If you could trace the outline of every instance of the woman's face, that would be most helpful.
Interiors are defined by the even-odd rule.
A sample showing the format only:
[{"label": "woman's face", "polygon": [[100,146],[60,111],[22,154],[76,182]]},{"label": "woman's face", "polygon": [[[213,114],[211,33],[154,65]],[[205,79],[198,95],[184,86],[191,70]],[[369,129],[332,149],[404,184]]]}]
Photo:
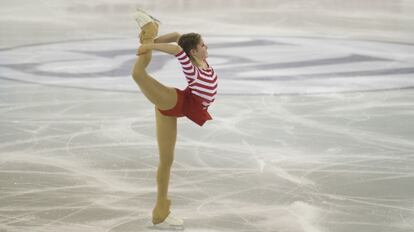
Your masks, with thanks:
[{"label": "woman's face", "polygon": [[207,46],[204,42],[202,38],[200,38],[200,42],[197,45],[197,49],[192,50],[194,51],[193,55],[202,60],[206,59],[208,56],[208,50],[207,52],[208,47]]}]

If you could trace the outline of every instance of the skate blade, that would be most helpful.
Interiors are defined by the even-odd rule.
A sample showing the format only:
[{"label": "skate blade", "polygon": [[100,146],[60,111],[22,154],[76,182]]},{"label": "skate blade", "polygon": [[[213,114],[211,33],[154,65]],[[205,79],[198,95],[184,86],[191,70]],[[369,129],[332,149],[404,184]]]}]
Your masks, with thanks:
[{"label": "skate blade", "polygon": [[180,231],[185,229],[184,225],[180,225],[178,226],[165,224],[161,223],[162,224],[158,224],[154,225],[152,224],[147,227],[147,228],[152,230],[169,231]]}]

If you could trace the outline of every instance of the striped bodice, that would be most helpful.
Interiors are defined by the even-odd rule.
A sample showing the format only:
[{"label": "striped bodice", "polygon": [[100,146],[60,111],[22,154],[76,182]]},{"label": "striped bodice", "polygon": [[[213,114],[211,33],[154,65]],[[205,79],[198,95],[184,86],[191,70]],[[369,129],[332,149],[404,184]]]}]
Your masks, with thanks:
[{"label": "striped bodice", "polygon": [[186,53],[182,50],[177,54],[175,55],[180,63],[182,67],[184,73],[187,80],[188,85],[191,90],[191,93],[198,96],[203,99],[203,105],[206,110],[214,100],[217,93],[217,89],[218,85],[217,83],[218,79],[216,74],[213,69],[206,61],[208,68],[204,69],[205,68],[199,68],[193,65],[190,60]]}]

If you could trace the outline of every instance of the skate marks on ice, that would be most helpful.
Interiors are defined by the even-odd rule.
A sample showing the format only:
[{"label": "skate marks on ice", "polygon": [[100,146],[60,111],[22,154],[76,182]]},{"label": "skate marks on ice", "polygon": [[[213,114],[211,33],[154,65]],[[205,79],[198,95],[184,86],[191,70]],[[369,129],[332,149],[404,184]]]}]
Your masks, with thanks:
[{"label": "skate marks on ice", "polygon": [[[215,119],[202,129],[180,118],[176,157],[171,177],[171,194],[175,213],[185,219],[187,231],[293,231],[297,232],[352,231],[411,231],[413,222],[413,137],[412,110],[414,97],[411,90],[398,90],[412,87],[412,45],[369,41],[321,39],[316,38],[240,37],[210,36],[205,39],[213,51],[209,60],[221,77],[221,96],[211,110]],[[154,110],[138,92],[130,76],[130,68],[135,57],[134,39],[105,39],[55,43],[2,49],[0,59],[1,80],[0,131],[0,228],[7,231],[91,231],[146,231],[155,196],[155,173],[158,162],[154,126]],[[163,82],[180,88],[185,82],[174,58],[157,54],[150,72]]]}]

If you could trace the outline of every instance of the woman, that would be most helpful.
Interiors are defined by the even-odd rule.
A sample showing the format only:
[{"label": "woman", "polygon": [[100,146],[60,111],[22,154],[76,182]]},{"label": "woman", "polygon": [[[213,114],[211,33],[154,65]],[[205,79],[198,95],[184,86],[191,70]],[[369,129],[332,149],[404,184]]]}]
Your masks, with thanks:
[{"label": "woman", "polygon": [[[207,110],[210,104],[214,101],[217,87],[217,76],[206,60],[208,54],[207,50],[208,48],[199,34],[191,33],[181,35],[177,33],[171,33],[155,38],[158,33],[159,21],[142,11],[137,11],[135,15],[135,19],[141,29],[140,38],[141,45],[138,50],[137,55],[139,56],[134,66],[132,76],[147,99],[155,105],[156,127],[160,161],[157,172],[157,201],[152,214],[152,222],[154,225],[163,224],[170,226],[183,226],[183,221],[171,215],[170,208],[171,202],[167,197],[170,172],[173,161],[177,132],[177,118],[185,116],[200,126],[201,126],[208,120],[212,119]],[[156,50],[173,55],[177,58],[182,68],[188,84],[187,88],[184,90],[165,86],[149,75],[145,70],[151,60],[152,50]],[[179,44],[169,44],[176,41]]]}]

